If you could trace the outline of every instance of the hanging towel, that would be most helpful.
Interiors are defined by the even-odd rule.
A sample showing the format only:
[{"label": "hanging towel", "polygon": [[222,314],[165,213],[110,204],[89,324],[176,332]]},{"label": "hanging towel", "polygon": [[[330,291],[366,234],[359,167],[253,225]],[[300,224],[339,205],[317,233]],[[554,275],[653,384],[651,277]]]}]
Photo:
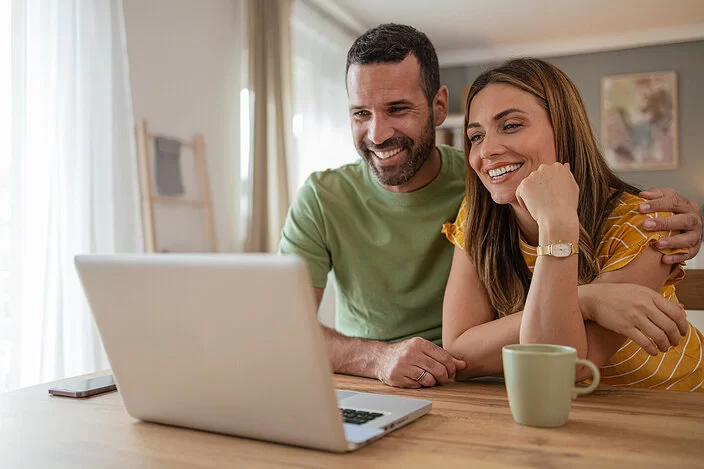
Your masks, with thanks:
[{"label": "hanging towel", "polygon": [[179,140],[163,137],[155,137],[155,176],[157,192],[159,195],[170,196],[181,196],[185,194],[181,171],[181,167],[180,154],[181,144]]}]

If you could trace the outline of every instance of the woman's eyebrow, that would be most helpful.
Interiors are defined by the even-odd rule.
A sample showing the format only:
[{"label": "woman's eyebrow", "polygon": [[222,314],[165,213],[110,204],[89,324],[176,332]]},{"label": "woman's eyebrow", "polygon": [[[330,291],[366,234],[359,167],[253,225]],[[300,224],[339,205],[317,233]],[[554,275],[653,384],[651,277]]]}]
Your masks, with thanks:
[{"label": "woman's eyebrow", "polygon": [[[526,112],[520,109],[516,108],[510,108],[496,114],[493,118],[494,122],[501,119],[507,115],[515,112],[523,114],[526,114]],[[467,128],[472,128],[481,127],[481,125],[477,122],[472,122],[467,125]]]}]

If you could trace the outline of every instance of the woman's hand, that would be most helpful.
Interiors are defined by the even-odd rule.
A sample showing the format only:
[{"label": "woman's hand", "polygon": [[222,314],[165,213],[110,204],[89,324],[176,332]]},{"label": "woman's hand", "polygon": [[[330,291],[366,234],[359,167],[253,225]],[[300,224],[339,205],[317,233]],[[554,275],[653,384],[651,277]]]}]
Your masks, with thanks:
[{"label": "woman's hand", "polygon": [[688,324],[681,305],[669,301],[656,291],[641,285],[617,283],[593,283],[579,287],[579,297],[584,319],[593,321],[601,326],[631,339],[651,355],[657,355],[658,349],[664,353],[672,346],[678,345],[681,337],[687,334]]},{"label": "woman's hand", "polygon": [[579,188],[571,172],[568,164],[555,163],[550,165],[542,165],[522,181],[516,191],[516,196],[520,205],[528,211],[541,227],[550,226],[557,224],[578,226],[577,209],[578,204]]}]

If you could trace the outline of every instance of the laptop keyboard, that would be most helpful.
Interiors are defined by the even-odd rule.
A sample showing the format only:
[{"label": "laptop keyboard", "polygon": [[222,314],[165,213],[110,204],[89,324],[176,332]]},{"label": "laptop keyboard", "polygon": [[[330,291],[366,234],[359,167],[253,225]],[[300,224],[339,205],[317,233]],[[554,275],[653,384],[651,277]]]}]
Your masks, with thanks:
[{"label": "laptop keyboard", "polygon": [[351,409],[340,408],[340,411],[343,417],[345,423],[361,425],[366,423],[379,417],[383,416],[383,413],[363,411],[359,410]]}]

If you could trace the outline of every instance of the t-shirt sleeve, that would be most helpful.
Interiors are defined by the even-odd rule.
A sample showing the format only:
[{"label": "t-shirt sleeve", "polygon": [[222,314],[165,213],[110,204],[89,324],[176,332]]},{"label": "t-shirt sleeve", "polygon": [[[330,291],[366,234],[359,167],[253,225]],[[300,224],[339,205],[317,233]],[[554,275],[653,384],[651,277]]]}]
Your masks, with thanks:
[{"label": "t-shirt sleeve", "polygon": [[[607,219],[607,224],[612,223],[608,228],[597,249],[599,253],[599,262],[602,272],[609,272],[623,268],[639,256],[649,245],[663,254],[675,254],[686,253],[687,249],[658,249],[654,243],[661,238],[675,235],[679,232],[667,231],[646,231],[643,227],[643,223],[650,218],[660,218],[672,215],[672,212],[660,212],[645,214],[639,212],[637,204],[619,205]],[[675,279],[684,275],[682,264],[678,264],[673,270],[670,279]]]},{"label": "t-shirt sleeve", "polygon": [[293,203],[290,208],[283,229],[279,249],[279,254],[295,254],[301,257],[306,263],[310,274],[313,287],[326,288],[328,274],[332,266],[330,253],[326,241],[325,227],[322,209],[313,184],[309,178],[299,191]]},{"label": "t-shirt sleeve", "polygon": [[442,228],[442,232],[451,243],[464,250],[465,242],[464,232],[466,217],[466,197],[462,202],[455,221],[452,223],[445,223]]}]

